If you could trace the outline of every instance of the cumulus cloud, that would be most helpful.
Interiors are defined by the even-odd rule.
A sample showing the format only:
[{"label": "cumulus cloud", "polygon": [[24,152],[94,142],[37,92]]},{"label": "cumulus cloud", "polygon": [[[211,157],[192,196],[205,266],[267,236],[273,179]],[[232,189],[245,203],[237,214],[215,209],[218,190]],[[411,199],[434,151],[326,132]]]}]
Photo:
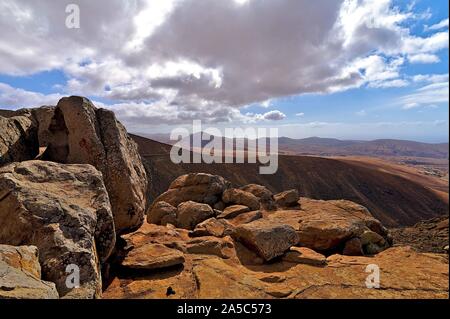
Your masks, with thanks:
[{"label": "cumulus cloud", "polygon": [[282,120],[286,118],[286,115],[283,113],[277,110],[273,110],[265,113],[260,117],[265,120],[277,121]]},{"label": "cumulus cloud", "polygon": [[412,35],[405,22],[422,18],[409,9],[402,11],[394,6],[391,0],[370,1],[366,0],[267,1],[249,0],[244,2],[224,1],[171,0],[163,1],[137,0],[101,0],[97,1],[79,0],[81,19],[81,29],[67,29],[64,24],[66,18],[65,7],[71,0],[54,1],[2,0],[0,4],[0,73],[16,75],[30,74],[46,70],[62,69],[68,79],[61,93],[88,95],[112,101],[110,107],[128,121],[156,123],[179,123],[198,118],[213,122],[225,121],[280,120],[286,116],[276,109],[263,114],[246,115],[240,112],[246,105],[258,103],[263,107],[272,108],[270,101],[279,97],[308,93],[331,93],[362,86],[381,88],[406,86],[408,82],[400,72],[404,61],[426,63],[436,62],[436,52],[448,47],[448,32],[445,28],[445,22],[429,27],[430,34],[423,37]]}]

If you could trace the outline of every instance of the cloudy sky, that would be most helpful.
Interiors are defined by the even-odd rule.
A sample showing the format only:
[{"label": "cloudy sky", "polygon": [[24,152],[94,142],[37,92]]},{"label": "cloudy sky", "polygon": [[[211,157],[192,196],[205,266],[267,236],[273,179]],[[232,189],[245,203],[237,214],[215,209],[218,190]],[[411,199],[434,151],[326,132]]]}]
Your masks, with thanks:
[{"label": "cloudy sky", "polygon": [[[295,137],[315,136],[360,139],[397,138],[436,142],[448,141],[448,60],[448,0],[389,1],[325,0],[128,0],[72,0],[68,1],[40,0],[1,0],[0,8],[0,107],[10,109],[56,104],[60,97],[73,94],[88,96],[96,105],[113,109],[130,131],[145,133],[168,132],[174,127],[187,125],[197,118],[211,126],[230,127],[249,125],[279,128],[280,135]],[[80,7],[80,28],[67,28],[67,5],[74,3]]]}]

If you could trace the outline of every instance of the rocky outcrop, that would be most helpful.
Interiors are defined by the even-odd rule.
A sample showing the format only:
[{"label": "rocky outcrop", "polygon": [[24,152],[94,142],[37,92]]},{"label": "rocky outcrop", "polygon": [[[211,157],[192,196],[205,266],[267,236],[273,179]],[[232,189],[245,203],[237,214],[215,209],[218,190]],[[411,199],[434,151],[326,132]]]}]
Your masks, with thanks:
[{"label": "rocky outcrop", "polygon": [[391,240],[387,230],[379,221],[375,219],[365,207],[346,200],[336,200],[326,201],[303,198],[300,200],[301,210],[281,210],[266,213],[266,218],[275,222],[289,224],[297,231],[299,238],[298,244],[315,250],[324,252],[337,251],[342,252],[346,242],[354,238],[358,238],[366,231],[372,231],[384,238],[386,245],[383,249],[390,245]]},{"label": "rocky outcrop", "polygon": [[257,197],[251,193],[239,189],[231,188],[224,191],[222,197],[223,202],[226,204],[241,205],[246,206],[251,210],[258,210],[260,207],[260,203]]},{"label": "rocky outcrop", "polygon": [[[92,165],[71,165],[40,161],[27,161],[20,163],[12,163],[0,168],[0,243],[15,245],[27,244],[37,246],[40,252],[39,258],[42,266],[43,278],[55,283],[61,297],[91,298],[101,296],[101,280],[99,264],[108,258],[115,244],[115,234],[113,218],[108,196],[100,173]],[[80,271],[80,288],[74,289],[68,288],[65,283],[67,275],[66,268],[70,265],[76,265]]]},{"label": "rocky outcrop", "polygon": [[44,159],[61,163],[90,164],[97,168],[102,173],[112,207],[116,229],[119,234],[132,231],[140,227],[143,222],[146,205],[147,177],[135,142],[131,140],[122,124],[117,121],[113,112],[103,109],[98,109],[86,98],[72,96],[61,99],[56,107],[35,109],[33,113],[38,123],[38,134],[39,146],[47,148]]},{"label": "rocky outcrop", "polygon": [[[220,214],[205,203],[189,202],[189,198],[183,197],[184,201],[177,206],[198,207],[205,205],[209,214],[213,211],[215,215],[197,224],[193,230],[184,229],[175,223],[164,226],[145,223],[137,232],[123,236],[129,247],[136,251],[141,247],[156,243],[181,252],[184,256],[183,267],[168,267],[141,275],[135,272],[122,277],[121,273],[112,276],[111,283],[103,293],[106,298],[323,298],[422,298],[427,297],[448,298],[448,261],[444,255],[419,254],[407,247],[389,248],[391,240],[386,229],[363,207],[347,201],[321,201],[302,198],[297,206],[286,209],[268,210],[261,202],[261,209],[237,214],[242,208],[232,201],[217,201],[223,210]],[[378,264],[382,270],[382,289],[367,289],[366,284],[368,264]],[[422,280],[425,269],[431,269],[430,283]],[[198,210],[191,209],[184,214],[194,220]],[[160,204],[152,207],[168,208],[172,215],[174,206]],[[385,250],[372,255],[374,246]],[[368,254],[372,256],[343,256],[342,252],[354,255]],[[223,212],[228,212],[220,217],[231,214],[232,218],[218,218]]]},{"label": "rocky outcrop", "polygon": [[37,141],[37,129],[30,112],[18,113],[14,112],[14,116],[8,117],[4,117],[0,116],[0,165],[12,162],[30,160],[35,158],[39,152],[39,147]]},{"label": "rocky outcrop", "polygon": [[[448,256],[433,254],[421,254],[407,247],[398,247],[390,248],[372,257],[333,255],[328,257],[325,263],[312,265],[308,263],[312,259],[296,260],[301,262],[284,261],[284,257],[272,260],[270,263],[244,264],[239,241],[235,243],[235,254],[229,258],[222,258],[212,254],[197,254],[185,253],[185,261],[182,268],[170,268],[143,274],[114,275],[111,282],[105,289],[103,298],[161,298],[180,299],[203,298],[317,298],[325,299],[342,298],[362,298],[366,299],[377,298],[448,298]],[[144,224],[137,233],[124,236],[136,247],[154,240],[169,245],[186,241],[185,230],[175,230],[162,226]],[[379,265],[381,272],[381,289],[369,289],[366,285],[367,276],[366,267],[371,264]]]},{"label": "rocky outcrop", "polygon": [[185,175],[179,177],[171,183],[168,190],[155,199],[154,204],[160,201],[164,201],[176,207],[181,203],[187,201],[193,201],[208,204],[212,206],[220,200],[221,195],[225,189],[229,187],[228,182],[223,178],[219,176],[202,173],[194,173]]},{"label": "rocky outcrop", "polygon": [[296,189],[292,189],[277,194],[273,196],[276,204],[278,207],[283,208],[289,207],[298,206],[299,197],[299,193]]},{"label": "rocky outcrop", "polygon": [[54,283],[41,280],[41,268],[38,259],[38,249],[34,246],[20,246],[0,245],[0,299],[54,299],[59,298],[59,296]]},{"label": "rocky outcrop", "polygon": [[266,220],[257,220],[237,227],[234,233],[235,238],[251,249],[255,250],[259,255],[267,261],[271,260],[276,257],[283,255],[290,247],[298,243],[298,237],[295,229],[288,225],[276,224]]}]

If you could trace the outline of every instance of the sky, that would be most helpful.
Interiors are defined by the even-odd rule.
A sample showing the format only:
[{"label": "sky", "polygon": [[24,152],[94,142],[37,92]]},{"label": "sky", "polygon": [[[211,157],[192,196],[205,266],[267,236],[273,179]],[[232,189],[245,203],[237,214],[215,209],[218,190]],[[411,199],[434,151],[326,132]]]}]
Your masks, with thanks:
[{"label": "sky", "polygon": [[[148,0],[61,0],[1,0],[0,9],[0,108],[7,109],[53,105],[63,96],[80,95],[89,97],[96,106],[113,110],[129,131],[137,133],[166,133],[177,127],[189,127],[193,120],[201,120],[206,127],[277,127],[280,135],[297,138],[313,136],[365,140],[383,138],[407,139],[428,142],[448,142],[449,84],[449,60],[448,49],[449,33],[448,0],[397,1],[393,0],[314,0],[166,0],[162,1]],[[75,11],[66,11],[68,4],[77,4],[79,9],[79,28],[71,28]]]}]

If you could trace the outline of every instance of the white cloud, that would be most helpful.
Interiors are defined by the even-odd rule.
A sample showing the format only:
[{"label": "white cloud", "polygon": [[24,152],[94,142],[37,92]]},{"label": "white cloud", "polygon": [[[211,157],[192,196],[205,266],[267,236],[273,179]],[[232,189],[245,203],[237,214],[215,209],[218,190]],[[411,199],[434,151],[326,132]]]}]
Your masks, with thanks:
[{"label": "white cloud", "polygon": [[63,96],[59,94],[51,94],[47,95],[39,93],[27,91],[25,90],[12,87],[10,85],[0,82],[0,107],[2,108],[15,109],[32,107],[36,107],[46,105],[55,105]]},{"label": "white cloud", "polygon": [[267,112],[262,115],[262,119],[267,120],[275,121],[282,120],[286,118],[286,115],[283,113],[277,110],[275,110]]},{"label": "white cloud", "polygon": [[241,121],[245,123],[255,123],[261,121],[278,121],[282,120],[286,118],[285,114],[278,110],[273,110],[263,114],[245,113],[247,114],[241,116],[237,116],[240,120]]},{"label": "white cloud", "polygon": [[429,84],[419,88],[412,93],[404,96],[399,99],[398,103],[406,110],[426,106],[436,106],[436,104],[444,103],[448,104],[449,98],[449,83],[447,78],[447,82],[437,82]]},{"label": "white cloud", "polygon": [[415,108],[420,107],[420,104],[415,102],[408,102],[410,103],[406,103],[402,108],[406,110],[412,109]]},{"label": "white cloud", "polygon": [[301,112],[299,113],[294,114],[298,117],[304,117],[305,113]]},{"label": "white cloud", "polygon": [[447,73],[445,74],[418,74],[412,77],[413,81],[416,82],[426,82],[431,83],[448,82],[449,80],[449,74]]},{"label": "white cloud", "polygon": [[[275,98],[306,93],[329,93],[367,85],[376,88],[399,87],[409,84],[401,72],[404,61],[431,61],[437,52],[448,47],[448,30],[432,25],[430,35],[422,37],[412,35],[406,22],[422,19],[421,14],[397,9],[390,0],[371,1],[367,0],[266,1],[252,0],[243,2],[180,0],[161,1],[141,0],[77,0],[81,10],[81,29],[67,29],[64,25],[66,14],[64,8],[71,0],[54,1],[4,0],[0,2],[0,73],[16,75],[56,69],[62,70],[69,79],[61,93],[88,95],[115,101],[114,109],[129,121],[156,123],[165,121],[172,123],[188,121],[196,117],[213,122],[247,119],[240,111],[246,105],[258,103],[266,107]],[[281,118],[281,113],[259,114],[263,120]]]},{"label": "white cloud", "polygon": [[412,63],[422,63],[426,64],[429,63],[436,63],[440,62],[440,61],[439,57],[433,54],[419,53],[421,54],[411,55],[408,58],[408,60]]},{"label": "white cloud", "polygon": [[444,28],[448,28],[449,24],[449,18],[448,18],[446,19],[445,19],[436,24],[429,26],[425,25],[424,30],[426,31],[435,30],[439,30]]},{"label": "white cloud", "polygon": [[393,79],[395,80],[383,81],[378,81],[370,83],[369,87],[379,88],[383,88],[402,87],[406,86],[410,83],[408,81],[401,79]]}]

